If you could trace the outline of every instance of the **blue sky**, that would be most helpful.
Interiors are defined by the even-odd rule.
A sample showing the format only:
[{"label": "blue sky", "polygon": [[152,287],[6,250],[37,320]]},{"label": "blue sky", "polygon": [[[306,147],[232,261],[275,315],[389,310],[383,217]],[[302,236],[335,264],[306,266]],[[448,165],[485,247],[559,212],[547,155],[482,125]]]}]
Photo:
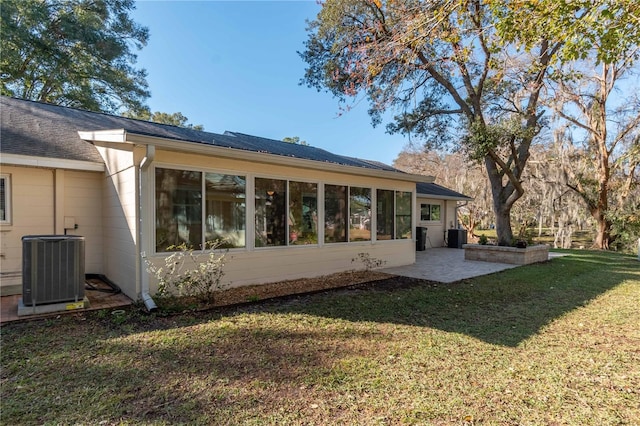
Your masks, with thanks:
[{"label": "blue sky", "polygon": [[151,41],[138,54],[138,66],[147,70],[151,96],[148,103],[152,111],[181,112],[194,124],[202,124],[207,131],[219,133],[229,130],[275,139],[297,136],[314,146],[339,154],[391,163],[408,141],[403,136],[386,134],[383,124],[373,129],[367,111],[367,102],[363,99],[351,110],[339,116],[339,103],[329,94],[299,85],[306,65],[296,52],[304,49],[306,19],[314,19],[321,7],[314,1],[162,1],[138,0],[132,16],[135,21],[149,28]]}]

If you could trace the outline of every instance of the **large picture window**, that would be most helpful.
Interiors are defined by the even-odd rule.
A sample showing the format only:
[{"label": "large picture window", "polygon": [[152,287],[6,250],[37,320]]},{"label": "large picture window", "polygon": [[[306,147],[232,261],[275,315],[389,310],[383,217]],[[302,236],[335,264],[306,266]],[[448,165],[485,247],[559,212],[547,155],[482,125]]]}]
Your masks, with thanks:
[{"label": "large picture window", "polygon": [[295,182],[289,182],[289,216],[288,220],[289,234],[289,245],[317,244],[317,224],[318,220],[317,213],[317,184],[313,183]]},{"label": "large picture window", "polygon": [[367,188],[351,187],[349,190],[349,241],[371,241],[371,189]]},{"label": "large picture window", "polygon": [[396,191],[396,203],[395,207],[396,215],[396,229],[395,233],[396,239],[408,239],[412,238],[412,193],[410,192]]},{"label": "large picture window", "polygon": [[206,206],[205,217],[205,240],[210,241],[219,240],[223,241],[223,247],[234,248],[245,247],[246,243],[245,232],[246,224],[246,178],[241,176],[213,173],[205,173],[205,189],[206,193],[205,202]]},{"label": "large picture window", "polygon": [[183,243],[195,248],[200,248],[203,243],[202,238],[202,172],[156,168],[156,252],[170,251],[172,246],[179,245]]},{"label": "large picture window", "polygon": [[347,186],[325,185],[325,243],[347,242]]},{"label": "large picture window", "polygon": [[287,244],[287,235],[286,209],[287,195],[286,191],[287,181],[275,179],[255,178],[255,247],[283,246]]},{"label": "large picture window", "polygon": [[394,191],[390,190],[382,190],[378,189],[376,194],[377,196],[377,231],[376,236],[377,240],[389,240],[394,239]]},{"label": "large picture window", "polygon": [[[155,252],[166,252],[183,243],[194,249],[201,249],[206,241],[220,240],[226,248],[247,248],[247,238],[254,238],[254,248],[318,244],[319,226],[324,226],[324,243],[369,241],[373,239],[372,214],[375,214],[377,240],[410,239],[412,235],[413,192],[377,189],[375,193],[369,188],[324,184],[324,216],[319,218],[318,183],[266,178],[254,178],[254,196],[247,198],[247,177],[242,175],[156,167],[155,172]],[[10,183],[8,175],[0,175],[0,223],[10,221]],[[440,205],[421,205],[421,219],[440,220]],[[247,235],[247,207],[254,211],[255,235]],[[375,194],[376,206],[372,201]]]}]

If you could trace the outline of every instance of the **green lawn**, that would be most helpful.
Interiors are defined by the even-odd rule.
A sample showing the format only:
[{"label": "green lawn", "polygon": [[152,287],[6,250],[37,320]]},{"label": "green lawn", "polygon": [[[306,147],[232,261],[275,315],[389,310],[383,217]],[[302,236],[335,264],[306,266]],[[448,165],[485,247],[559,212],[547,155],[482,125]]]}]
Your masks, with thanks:
[{"label": "green lawn", "polygon": [[134,310],[121,317],[107,312],[2,326],[1,424],[338,424],[359,425],[440,424],[611,425],[640,423],[640,264],[635,257],[577,250],[568,257],[448,285],[405,279],[382,284],[202,313],[165,317],[144,315]]}]

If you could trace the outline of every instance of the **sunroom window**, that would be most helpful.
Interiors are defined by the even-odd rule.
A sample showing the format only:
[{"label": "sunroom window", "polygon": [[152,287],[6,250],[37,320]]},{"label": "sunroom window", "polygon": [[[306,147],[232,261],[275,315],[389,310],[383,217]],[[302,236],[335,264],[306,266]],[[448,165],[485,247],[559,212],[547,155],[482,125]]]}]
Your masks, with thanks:
[{"label": "sunroom window", "polygon": [[396,191],[396,204],[395,208],[396,214],[396,230],[395,235],[396,239],[408,239],[412,238],[412,193],[410,192]]},{"label": "sunroom window", "polygon": [[371,241],[371,189],[368,188],[350,187],[349,208],[349,241]]},{"label": "sunroom window", "polygon": [[347,186],[325,185],[325,243],[347,242]]},{"label": "sunroom window", "polygon": [[287,236],[286,207],[287,195],[286,190],[288,181],[284,180],[261,178],[255,178],[255,247],[283,246],[287,244]]},{"label": "sunroom window", "polygon": [[317,226],[318,222],[317,211],[317,183],[296,182],[292,181],[289,184],[289,215],[288,219],[289,237],[289,245],[298,245],[317,244]]},{"label": "sunroom window", "polygon": [[389,240],[394,239],[394,190],[385,190],[377,189],[377,229],[376,236],[377,240]]},{"label": "sunroom window", "polygon": [[240,248],[245,247],[246,199],[246,178],[242,176],[214,173],[205,173],[206,205],[205,220],[205,235],[206,241],[221,240],[224,247],[233,248]]},{"label": "sunroom window", "polygon": [[224,248],[246,247],[246,176],[162,168],[155,168],[155,182],[156,252],[173,251],[174,247],[183,243],[189,247],[197,250],[203,247],[206,241],[220,240]]}]

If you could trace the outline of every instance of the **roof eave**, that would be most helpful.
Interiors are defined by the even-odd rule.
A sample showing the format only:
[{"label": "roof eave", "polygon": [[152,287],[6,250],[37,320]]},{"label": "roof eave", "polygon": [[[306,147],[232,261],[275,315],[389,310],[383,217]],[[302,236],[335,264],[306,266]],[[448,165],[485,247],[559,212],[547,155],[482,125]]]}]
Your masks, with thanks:
[{"label": "roof eave", "polygon": [[77,131],[80,138],[86,141],[115,142],[120,143],[127,143],[127,131],[124,129],[112,129],[114,130],[92,131]]},{"label": "roof eave", "polygon": [[428,198],[447,200],[464,201],[473,201],[474,199],[475,198],[467,197],[462,197],[451,196],[441,195],[431,194],[417,193],[416,195],[417,197]]},{"label": "roof eave", "polygon": [[122,130],[108,130],[110,131],[86,132],[79,132],[81,138],[94,142],[122,142],[131,144],[150,145],[167,150],[199,154],[212,155],[225,158],[242,159],[250,161],[278,165],[284,165],[324,171],[330,171],[355,175],[389,179],[408,182],[433,182],[433,178],[429,181],[429,177],[399,172],[371,169],[334,163],[317,161],[274,154],[257,152],[233,148],[210,145],[203,143],[185,141],[143,134]]},{"label": "roof eave", "polygon": [[67,159],[15,154],[3,153],[0,157],[0,164],[7,165],[21,166],[36,167],[54,169],[59,169],[101,172],[105,170],[105,165],[102,163],[80,160],[73,160]]}]

